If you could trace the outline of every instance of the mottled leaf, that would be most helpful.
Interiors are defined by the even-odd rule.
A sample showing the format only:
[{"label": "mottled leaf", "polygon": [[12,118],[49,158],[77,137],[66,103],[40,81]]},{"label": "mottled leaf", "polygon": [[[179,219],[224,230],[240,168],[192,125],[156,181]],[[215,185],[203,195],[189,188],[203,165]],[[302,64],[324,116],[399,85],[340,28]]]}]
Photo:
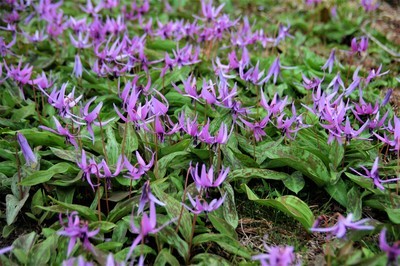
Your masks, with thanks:
[{"label": "mottled leaf", "polygon": [[259,199],[257,195],[245,184],[242,184],[242,187],[246,192],[249,199],[259,204],[275,208],[279,210],[292,217],[301,223],[307,230],[312,227],[314,220],[314,216],[307,204],[300,199],[294,196],[289,195],[285,196],[278,197],[274,199]]}]

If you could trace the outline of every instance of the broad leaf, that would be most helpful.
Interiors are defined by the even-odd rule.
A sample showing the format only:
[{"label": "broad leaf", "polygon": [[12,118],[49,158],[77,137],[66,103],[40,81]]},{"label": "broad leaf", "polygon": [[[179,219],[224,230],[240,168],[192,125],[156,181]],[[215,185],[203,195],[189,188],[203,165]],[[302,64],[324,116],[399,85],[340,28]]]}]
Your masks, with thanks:
[{"label": "broad leaf", "polygon": [[46,170],[34,172],[32,175],[28,176],[21,181],[21,185],[27,186],[31,186],[39,184],[45,183],[51,179],[54,175],[62,173],[65,173],[69,171],[74,168],[68,163],[64,162],[55,165]]},{"label": "broad leaf", "polygon": [[180,264],[178,260],[172,255],[168,249],[164,248],[159,253],[155,261],[154,260],[154,265],[158,265],[163,266],[169,264],[167,265],[175,266],[179,266]]},{"label": "broad leaf", "polygon": [[177,224],[179,220],[180,215],[181,215],[179,231],[187,242],[191,238],[192,222],[191,216],[187,210],[183,207],[179,201],[167,194],[160,190],[157,186],[153,186],[152,189],[154,193],[158,198],[158,199],[166,204],[165,208],[166,208],[168,214],[171,219],[177,219],[174,224]]},{"label": "broad leaf", "polygon": [[27,200],[29,196],[29,193],[26,193],[22,199],[20,200],[13,195],[11,194],[6,195],[6,217],[7,225],[11,225],[15,220],[19,212],[24,205]]},{"label": "broad leaf", "polygon": [[205,234],[198,235],[193,238],[193,242],[192,242],[194,246],[199,245],[204,243],[213,242],[217,244],[222,248],[228,252],[241,257],[248,259],[251,257],[250,252],[237,241],[228,236],[220,234],[207,233],[203,233]]},{"label": "broad leaf", "polygon": [[298,198],[290,195],[286,196],[278,197],[274,199],[259,199],[255,193],[245,184],[242,184],[242,187],[246,192],[249,199],[259,204],[275,208],[279,210],[292,217],[301,223],[307,230],[312,227],[314,220],[314,216],[308,205]]}]

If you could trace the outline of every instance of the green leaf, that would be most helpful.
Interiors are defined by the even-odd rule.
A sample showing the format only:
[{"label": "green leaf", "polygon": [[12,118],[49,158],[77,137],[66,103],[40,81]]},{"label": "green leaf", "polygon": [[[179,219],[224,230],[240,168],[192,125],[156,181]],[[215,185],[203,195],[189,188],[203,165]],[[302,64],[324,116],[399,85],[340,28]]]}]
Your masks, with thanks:
[{"label": "green leaf", "polygon": [[121,221],[117,222],[116,226],[113,231],[112,237],[112,241],[122,243],[122,244],[125,243],[126,239],[126,234],[128,230],[130,224],[123,220],[119,220]]},{"label": "green leaf", "polygon": [[162,241],[167,243],[174,248],[185,261],[188,259],[189,253],[189,247],[186,241],[184,241],[174,229],[170,227],[165,227],[162,231],[158,236]]},{"label": "green leaf", "polygon": [[164,248],[159,253],[155,261],[154,260],[154,265],[161,266],[167,265],[168,264],[172,266],[179,266],[180,264],[178,260],[170,253],[168,249]]},{"label": "green leaf", "polygon": [[232,187],[229,183],[225,182],[224,182],[222,187],[221,189],[221,193],[226,195],[226,197],[222,207],[223,214],[226,221],[228,223],[235,229],[238,225],[239,224],[239,220],[234,196],[234,191]]},{"label": "green leaf", "polygon": [[124,201],[118,202],[115,206],[110,212],[107,217],[107,221],[113,222],[114,223],[118,222],[121,218],[131,213],[132,211],[133,206],[137,205],[139,202],[139,196],[135,196],[135,197],[128,199]]},{"label": "green leaf", "polygon": [[[130,156],[132,153],[133,152],[137,150],[139,145],[138,138],[134,130],[132,123],[127,123],[126,126],[127,132],[124,134],[126,134],[125,143],[125,155]],[[122,136],[123,136],[125,128],[125,124],[122,126],[121,124],[120,128],[122,128]]]},{"label": "green leaf", "polygon": [[158,160],[158,178],[163,178],[165,175],[169,165],[173,159],[178,158],[176,157],[182,158],[188,155],[189,153],[190,152],[182,151],[177,151],[179,152],[174,152],[167,155]]},{"label": "green leaf", "polygon": [[192,258],[191,262],[193,265],[202,266],[218,265],[221,266],[229,266],[233,264],[222,257],[215,254],[209,253],[201,253],[199,254],[198,254]]},{"label": "green leaf", "polygon": [[337,170],[341,165],[344,155],[344,148],[342,144],[340,144],[336,141],[335,141],[331,144],[330,149],[329,158],[330,162],[332,162],[334,169]]},{"label": "green leaf", "polygon": [[11,118],[11,120],[16,121],[20,121],[30,116],[32,116],[36,113],[35,106],[34,102],[30,102],[28,105],[24,106],[19,109],[15,109],[13,110],[13,114]]},{"label": "green leaf", "polygon": [[106,242],[96,245],[96,249],[97,248],[104,251],[113,251],[123,246],[123,243],[112,241],[108,241],[110,242]]},{"label": "green leaf", "polygon": [[273,180],[284,180],[289,178],[291,177],[287,173],[279,172],[267,169],[251,168],[246,168],[244,169],[239,169],[231,171],[228,176],[228,180],[231,181],[241,181],[245,183],[249,181],[253,178],[259,178]]},{"label": "green leaf", "polygon": [[290,190],[295,193],[298,194],[298,192],[302,190],[304,188],[305,184],[305,182],[302,173],[299,171],[295,171],[287,178],[283,180],[284,185]]},{"label": "green leaf", "polygon": [[270,159],[274,159],[284,163],[288,166],[300,171],[314,181],[319,186],[329,183],[330,175],[325,165],[321,159],[312,153],[307,151],[300,147],[293,146],[286,146],[280,145],[276,147],[272,147],[267,151],[265,151]]},{"label": "green leaf", "polygon": [[[62,159],[72,162],[76,163],[78,158],[81,155],[79,154],[78,154],[76,150],[69,150],[59,149],[52,147],[50,147],[50,149],[53,153],[56,156]],[[91,156],[87,154],[88,158],[89,157]]]},{"label": "green leaf", "polygon": [[399,208],[395,209],[389,208],[385,208],[386,213],[387,213],[390,220],[392,222],[396,224],[400,224],[400,210]]},{"label": "green leaf", "polygon": [[375,191],[373,182],[369,179],[361,176],[352,174],[348,172],[345,172],[346,176],[348,176],[350,180],[354,182],[356,184],[361,187],[369,190],[374,192]]},{"label": "green leaf", "polygon": [[16,226],[14,225],[5,225],[2,230],[2,238],[8,238],[9,235],[15,230]]},{"label": "green leaf", "polygon": [[116,139],[113,127],[111,126],[107,126],[105,132],[106,130],[106,138],[107,140],[106,147],[105,151],[106,150],[108,158],[108,163],[111,165],[115,165],[121,152],[121,146],[116,140]]},{"label": "green leaf", "polygon": [[[97,211],[95,211],[86,206],[75,204],[70,204],[59,201],[49,196],[49,197],[54,203],[58,204],[60,208],[59,209],[66,211],[77,211],[80,217],[82,217],[90,221],[96,221],[98,220]],[[53,211],[52,209],[45,207],[40,207],[43,209]],[[59,210],[55,210],[55,213],[56,212],[60,212]]]},{"label": "green leaf", "polygon": [[41,212],[41,210],[35,206],[42,206],[44,205],[44,201],[42,189],[39,189],[34,195],[31,202],[31,210],[34,215],[39,215]]},{"label": "green leaf", "polygon": [[161,148],[159,154],[160,158],[161,158],[175,152],[185,151],[189,146],[192,140],[190,139],[185,139],[173,145],[169,145]]},{"label": "green leaf", "polygon": [[29,193],[25,193],[24,197],[20,200],[18,198],[11,194],[6,195],[6,217],[7,225],[11,225],[15,220],[19,212],[24,205],[27,200],[29,196]]},{"label": "green leaf", "polygon": [[[179,230],[182,235],[186,241],[190,241],[189,240],[191,236],[192,225],[192,221],[191,216],[187,210],[183,207],[179,201],[167,194],[162,191],[156,186],[152,186],[152,190],[161,202],[163,202],[166,204],[165,208],[171,220],[179,217],[182,212],[182,217],[181,215]],[[175,224],[179,223],[176,219]]]},{"label": "green leaf", "polygon": [[348,191],[347,195],[348,203],[347,208],[347,212],[349,213],[353,213],[354,219],[354,220],[358,220],[361,219],[362,213],[362,197],[359,190],[356,186],[354,186]]},{"label": "green leaf", "polygon": [[155,88],[160,91],[162,91],[163,86],[169,86],[173,82],[175,83],[181,80],[183,80],[187,78],[191,70],[190,66],[185,66],[180,69],[176,69],[175,68],[173,72],[167,72],[165,76],[161,77],[154,81],[153,86]]},{"label": "green leaf", "polygon": [[47,182],[47,184],[62,187],[71,187],[71,185],[77,182],[82,179],[83,171],[79,171],[77,175],[75,177],[68,175],[63,175],[59,177],[56,176],[51,179],[51,180]]},{"label": "green leaf", "polygon": [[207,215],[209,216],[208,217],[215,229],[222,234],[230,237],[236,240],[237,240],[238,237],[236,232],[234,228],[228,222],[223,219],[216,216],[215,214],[211,213]]},{"label": "green leaf", "polygon": [[[136,247],[133,252],[133,256],[137,257],[138,256],[142,255],[151,254],[156,255],[156,252],[150,247],[144,244],[142,244]],[[128,247],[127,247],[115,254],[114,258],[119,261],[123,261],[125,260],[130,248]]]},{"label": "green leaf", "polygon": [[246,192],[249,199],[259,204],[275,208],[294,218],[302,224],[307,230],[312,227],[314,220],[314,216],[307,204],[300,199],[294,196],[289,195],[275,198],[276,199],[259,199],[257,195],[245,184],[242,184],[241,188],[242,187]]},{"label": "green leaf", "polygon": [[347,189],[345,182],[341,179],[339,179],[339,181],[334,185],[329,185],[325,187],[325,189],[333,199],[343,206],[346,207],[348,206]]},{"label": "green leaf", "polygon": [[268,156],[269,155],[265,151],[273,147],[278,145],[282,142],[283,138],[282,138],[277,141],[273,141],[267,140],[260,142],[256,143],[256,145],[254,148],[253,142],[246,138],[238,134],[235,134],[230,137],[232,138],[236,138],[238,142],[240,147],[246,152],[251,155],[254,155],[254,151],[255,151],[255,155],[256,161],[258,164],[262,164]]},{"label": "green leaf", "polygon": [[15,162],[9,161],[2,161],[4,162],[0,162],[0,173],[1,173],[7,176],[13,176],[17,171],[16,165]]},{"label": "green leaf", "polygon": [[95,229],[100,228],[100,232],[103,233],[107,233],[111,231],[116,225],[114,223],[106,221],[97,221],[89,224],[89,225],[91,229]]},{"label": "green leaf", "polygon": [[38,244],[35,245],[30,253],[29,260],[30,265],[47,265],[51,257],[52,256],[50,255],[55,253],[57,248],[59,235],[58,234],[54,234],[42,242]]},{"label": "green leaf", "polygon": [[241,162],[244,167],[248,167],[259,168],[259,164],[252,158],[249,156],[240,152],[237,152],[230,148],[235,157]]},{"label": "green leaf", "polygon": [[31,186],[44,183],[48,181],[56,174],[65,173],[70,170],[72,169],[72,167],[69,163],[63,162],[62,162],[53,166],[46,170],[34,172],[33,174],[25,178],[21,181],[21,185],[27,186]]},{"label": "green leaf", "polygon": [[[17,131],[21,133],[26,137],[26,138],[29,144],[35,147],[36,146],[59,146],[64,148],[68,146],[65,143],[65,138],[62,137],[48,131],[38,131],[35,129],[21,129]],[[18,132],[16,131],[8,131],[3,133],[6,133],[4,134],[14,135]]]},{"label": "green leaf", "polygon": [[237,241],[228,236],[220,234],[206,233],[195,236],[193,239],[193,245],[196,246],[204,243],[213,242],[217,244],[222,248],[228,252],[238,256],[240,256],[244,258],[248,259],[252,258],[250,252]]}]

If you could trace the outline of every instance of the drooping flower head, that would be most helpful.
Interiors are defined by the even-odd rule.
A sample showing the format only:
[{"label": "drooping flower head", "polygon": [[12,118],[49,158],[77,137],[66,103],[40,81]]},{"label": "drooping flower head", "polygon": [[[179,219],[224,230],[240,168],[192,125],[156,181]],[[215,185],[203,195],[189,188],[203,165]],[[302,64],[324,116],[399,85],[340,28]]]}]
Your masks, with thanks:
[{"label": "drooping flower head", "polygon": [[[262,266],[287,266],[294,265],[296,259],[294,251],[294,248],[291,246],[267,246],[264,242],[264,247],[266,251],[266,253],[253,256],[252,255],[252,260],[259,260]],[[295,265],[300,265],[300,263],[299,263]]]},{"label": "drooping flower head", "polygon": [[68,245],[67,256],[69,256],[75,246],[78,239],[82,242],[84,249],[88,250],[94,253],[93,247],[88,238],[94,238],[100,230],[100,228],[89,232],[88,222],[80,220],[77,212],[73,212],[69,215],[67,215],[68,222],[69,223],[65,224],[62,219],[62,215],[60,213],[60,223],[65,228],[57,233],[61,235],[71,238]]},{"label": "drooping flower head", "polygon": [[397,265],[398,258],[400,255],[400,242],[399,240],[393,243],[393,244],[391,247],[387,242],[386,237],[387,229],[385,228],[381,231],[379,239],[379,246],[382,251],[386,252],[389,262],[393,262],[394,264],[392,265]]},{"label": "drooping flower head", "polygon": [[349,213],[347,217],[342,216],[344,215],[338,214],[338,219],[336,224],[330,227],[322,228],[318,228],[318,226],[321,220],[320,218],[317,219],[314,224],[310,230],[312,232],[324,232],[329,234],[329,237],[335,236],[338,238],[345,238],[348,229],[357,230],[373,230],[374,226],[369,225],[365,225],[365,223],[369,222],[371,220],[367,218],[356,222],[353,222],[353,214]]},{"label": "drooping flower head", "polygon": [[27,140],[24,136],[24,135],[18,132],[17,135],[17,139],[25,159],[26,165],[31,166],[31,165],[33,166],[37,164],[38,163],[37,159],[30,146]]}]

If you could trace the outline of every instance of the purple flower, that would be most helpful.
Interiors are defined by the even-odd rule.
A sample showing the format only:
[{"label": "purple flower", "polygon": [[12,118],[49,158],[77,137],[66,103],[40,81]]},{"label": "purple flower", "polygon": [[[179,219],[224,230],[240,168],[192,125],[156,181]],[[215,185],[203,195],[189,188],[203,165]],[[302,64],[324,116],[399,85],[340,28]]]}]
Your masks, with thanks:
[{"label": "purple flower", "polygon": [[91,251],[93,253],[95,252],[88,238],[92,238],[100,232],[100,228],[93,231],[89,231],[88,224],[86,221],[81,221],[79,217],[77,212],[73,212],[69,215],[67,214],[68,223],[69,224],[65,225],[62,219],[62,215],[60,213],[60,223],[64,228],[64,230],[58,232],[59,235],[61,235],[71,238],[68,245],[67,256],[70,255],[78,239],[80,239],[83,245],[84,249]]},{"label": "purple flower", "polygon": [[384,75],[388,73],[389,71],[389,70],[385,72],[381,73],[380,74],[382,67],[382,63],[377,70],[373,69],[372,68],[368,75],[366,79],[365,80],[366,85],[370,83],[371,80],[377,77],[383,76]]},{"label": "purple flower", "polygon": [[195,77],[189,76],[189,78],[185,81],[186,80],[181,81],[183,82],[183,87],[186,94],[184,94],[180,88],[173,83],[172,84],[175,89],[182,95],[190,97],[195,100],[198,100],[199,96],[197,92],[196,79]]},{"label": "purple flower", "polygon": [[310,78],[312,79],[307,78],[303,73],[302,75],[303,83],[302,83],[304,88],[307,90],[309,90],[317,88],[322,82],[324,78],[320,79],[316,77]]},{"label": "purple flower", "polygon": [[69,37],[70,37],[71,44],[75,47],[79,49],[84,49],[90,47],[91,45],[89,42],[89,31],[84,37],[82,32],[79,32],[78,36],[78,40],[77,41],[71,33],[70,33]]},{"label": "purple flower", "polygon": [[394,127],[391,126],[391,123],[387,129],[391,134],[393,137],[391,138],[387,137],[386,134],[382,137],[379,135],[374,133],[376,137],[393,148],[393,150],[399,151],[400,149],[400,118],[395,116],[394,115],[393,121],[394,119]]},{"label": "purple flower", "polygon": [[317,219],[314,224],[310,230],[312,232],[322,232],[329,233],[329,237],[335,236],[338,238],[345,238],[347,230],[349,229],[356,230],[373,230],[374,226],[365,225],[365,223],[370,221],[371,220],[367,218],[356,222],[353,222],[353,214],[349,213],[347,217],[345,217],[340,214],[338,214],[338,220],[336,224],[331,227],[323,228],[318,228],[319,222],[320,222],[320,218]]},{"label": "purple flower", "polygon": [[289,34],[290,26],[290,24],[289,24],[286,26],[285,26],[282,24],[279,25],[278,35],[276,39],[275,40],[274,46],[276,46],[283,40],[287,37],[291,38],[293,39],[294,37],[293,36]]},{"label": "purple flower", "polygon": [[42,74],[37,76],[36,79],[31,80],[31,83],[29,84],[36,85],[42,89],[47,89],[53,86],[54,82],[53,80],[49,80],[46,76],[45,72],[43,71],[42,70]]},{"label": "purple flower", "polygon": [[[69,21],[68,22],[68,27],[70,28],[77,34],[88,31],[88,26],[86,21],[86,17],[81,19],[77,19],[77,21],[74,17],[70,17]],[[72,43],[72,36],[70,33],[70,37]],[[79,36],[78,38],[81,40],[83,39]],[[77,47],[76,45],[73,46]],[[86,42],[87,44],[87,41]]]},{"label": "purple flower", "polygon": [[37,165],[38,162],[37,159],[29,145],[26,138],[22,134],[18,132],[17,135],[17,139],[25,159],[26,165],[31,166],[31,165],[33,166]]},{"label": "purple flower", "polygon": [[274,84],[276,84],[277,79],[280,73],[281,68],[280,64],[280,60],[278,56],[274,61],[270,67],[266,77],[258,84],[262,84],[268,82],[272,75],[274,76],[273,81]]},{"label": "purple flower", "polygon": [[306,4],[309,5],[316,5],[320,3],[321,3],[322,0],[306,0]]},{"label": "purple flower", "polygon": [[139,203],[138,214],[142,213],[144,209],[144,207],[146,203],[150,203],[151,205],[151,202],[157,204],[161,206],[165,206],[165,203],[164,203],[159,200],[152,194],[149,180],[147,180],[144,184],[142,188],[142,192]]},{"label": "purple flower", "polygon": [[213,7],[213,0],[209,0],[207,4],[207,0],[201,0],[201,10],[203,15],[205,19],[194,16],[201,20],[205,20],[210,21],[214,20],[218,15],[224,6],[226,4],[222,4],[218,7],[217,8]]},{"label": "purple flower", "polygon": [[335,49],[332,49],[332,50],[328,59],[325,64],[320,68],[325,71],[327,68],[328,70],[328,72],[331,73],[335,62],[336,60],[335,53]]},{"label": "purple flower", "polygon": [[7,247],[1,248],[0,251],[0,255],[2,255],[6,253],[11,251],[13,248],[13,246],[9,246]]},{"label": "purple flower", "polygon": [[44,94],[48,97],[48,102],[54,107],[59,110],[58,111],[60,116],[66,118],[70,118],[71,116],[69,110],[73,107],[79,102],[82,97],[82,95],[76,98],[74,97],[75,87],[72,90],[66,97],[65,95],[65,91],[68,84],[68,81],[67,83],[63,83],[63,84],[60,90],[59,90],[55,87],[51,93],[50,94],[50,95],[44,90],[40,87],[39,88],[42,92]]},{"label": "purple flower", "polygon": [[354,130],[351,125],[348,117],[346,117],[346,121],[344,126],[340,124],[328,129],[330,134],[329,136],[328,143],[330,143],[335,139],[337,140],[339,144],[342,144],[342,135],[344,135],[346,141],[350,143],[351,139],[356,138],[361,134],[368,125],[369,124],[369,120],[366,121],[358,130]]},{"label": "purple flower", "polygon": [[374,185],[381,190],[383,190],[385,189],[383,185],[381,184],[386,183],[393,182],[399,180],[400,180],[400,177],[398,178],[389,179],[383,180],[379,177],[378,166],[379,161],[379,157],[376,157],[376,158],[372,167],[370,171],[363,166],[360,167],[365,171],[366,174],[364,175],[355,170],[356,169],[350,168],[350,169],[359,175],[363,177],[369,178],[373,180]]},{"label": "purple flower", "polygon": [[[289,118],[289,117],[284,120],[285,114],[281,114],[277,119],[277,122],[276,127],[281,130],[282,135],[292,140],[294,139],[295,135],[299,130],[303,128],[310,127],[310,125],[305,125],[303,124],[301,115],[299,116],[296,115],[296,111],[294,105],[292,105],[292,117]],[[294,136],[291,135],[294,134]]]},{"label": "purple flower", "polygon": [[70,114],[71,116],[79,119],[84,121],[85,123],[84,123],[77,121],[73,118],[72,118],[74,122],[80,125],[85,125],[86,123],[87,128],[88,131],[93,142],[94,144],[95,139],[93,130],[92,125],[99,126],[104,126],[106,125],[113,120],[113,118],[106,121],[100,123],[100,122],[95,121],[99,116],[101,108],[102,108],[103,102],[101,102],[90,112],[89,113],[89,108],[91,104],[96,98],[97,97],[93,97],[85,106],[81,112],[82,113],[82,117],[77,116],[72,114]]},{"label": "purple flower", "polygon": [[265,97],[264,93],[261,89],[261,97],[260,104],[268,113],[270,117],[271,113],[273,116],[277,116],[280,115],[287,104],[288,96],[281,100],[277,92],[275,94],[270,104],[268,104],[268,102]]},{"label": "purple flower", "polygon": [[[65,260],[62,262],[62,266],[93,266],[95,265],[91,262],[85,261],[85,258],[81,255],[77,257],[73,257],[69,259]],[[109,264],[106,265],[109,266]]]},{"label": "purple flower", "polygon": [[217,99],[216,93],[213,82],[210,79],[209,81],[209,85],[207,85],[207,83],[204,79],[203,81],[203,85],[202,90],[200,95],[206,102],[206,103],[210,105],[217,104],[219,103]]},{"label": "purple flower", "polygon": [[264,129],[268,123],[270,119],[269,120],[269,115],[268,115],[261,120],[262,121],[251,123],[239,117],[243,124],[248,127],[248,129],[252,130],[253,132],[254,137],[257,142],[262,140],[263,137],[266,136]]},{"label": "purple flower", "polygon": [[28,64],[26,64],[23,69],[22,66],[22,59],[21,59],[18,64],[17,66],[7,66],[6,62],[4,60],[4,67],[6,68],[7,72],[7,78],[11,78],[16,82],[19,84],[25,84],[29,83],[31,75],[32,75],[33,66],[31,66]]},{"label": "purple flower", "polygon": [[14,35],[14,37],[12,41],[7,44],[5,42],[3,37],[1,35],[0,40],[0,57],[1,55],[4,59],[8,54],[12,54],[11,50],[10,50],[12,46],[16,43],[16,35]]},{"label": "purple flower", "polygon": [[375,0],[361,0],[360,2],[362,6],[366,12],[370,12],[375,10],[379,7],[379,3]]},{"label": "purple flower", "polygon": [[386,252],[389,262],[393,262],[392,266],[393,265],[396,265],[398,257],[400,256],[400,242],[399,240],[393,243],[393,245],[391,246],[387,243],[386,239],[386,235],[387,229],[385,228],[381,231],[379,239],[379,246],[382,251]]},{"label": "purple flower", "polygon": [[80,57],[79,53],[78,55],[77,53],[75,56],[75,62],[73,70],[73,73],[72,74],[76,76],[74,77],[80,78],[82,77],[83,67],[82,68],[82,63]]},{"label": "purple flower", "polygon": [[179,124],[180,130],[182,133],[185,132],[189,135],[193,137],[195,143],[197,142],[197,138],[199,134],[199,125],[197,121],[197,117],[195,117],[192,121],[189,117],[185,119],[185,115],[183,111],[182,112],[179,117]]},{"label": "purple flower", "polygon": [[97,176],[98,177],[100,177],[99,166],[94,160],[93,158],[89,160],[89,163],[87,163],[87,159],[85,150],[83,149],[82,148],[81,155],[81,160],[77,162],[78,167],[82,170],[84,175],[83,176],[91,187],[94,192],[95,190],[95,186],[98,186],[93,184],[91,180],[91,174],[93,174]]},{"label": "purple flower", "polygon": [[229,172],[229,167],[227,168],[222,167],[222,168],[216,179],[214,179],[214,170],[212,166],[210,168],[207,172],[205,163],[202,166],[200,176],[199,173],[198,162],[195,167],[191,167],[190,172],[192,177],[196,184],[197,189],[200,191],[201,187],[206,189],[212,187],[217,187],[221,185],[222,183],[226,178]]},{"label": "purple flower", "polygon": [[203,126],[203,127],[201,131],[199,132],[198,136],[201,141],[206,143],[209,144],[214,144],[214,140],[215,140],[213,136],[212,137],[209,131],[210,121],[208,117],[207,123]]},{"label": "purple flower", "polygon": [[240,78],[246,81],[249,81],[254,84],[258,84],[264,73],[264,71],[259,72],[259,62],[258,60],[256,66],[251,68],[245,73],[243,68],[239,68]]},{"label": "purple flower", "polygon": [[193,208],[188,207],[187,205],[183,204],[183,206],[195,214],[199,214],[203,212],[211,212],[219,208],[223,203],[226,197],[226,193],[222,198],[218,199],[214,199],[209,203],[198,195],[197,195],[194,200],[188,192],[187,196],[193,207]]},{"label": "purple flower", "polygon": [[334,77],[330,83],[327,88],[328,90],[331,87],[333,87],[333,91],[336,92],[339,90],[339,86],[340,88],[341,86],[344,91],[345,87],[340,75],[340,73],[339,71],[335,77]]},{"label": "purple flower", "polygon": [[[163,229],[166,226],[172,222],[176,220],[174,219],[166,223],[160,227],[156,228],[157,223],[156,210],[155,203],[152,201],[150,201],[150,214],[148,217],[147,213],[143,213],[141,221],[139,227],[136,227],[132,219],[130,226],[131,230],[133,233],[138,235],[133,241],[126,257],[126,261],[130,259],[134,249],[147,235],[156,233]],[[141,256],[139,262],[144,260],[144,257]]]},{"label": "purple flower", "polygon": [[[136,155],[137,163],[133,165],[130,163],[126,157],[121,155],[118,161],[117,165],[117,169],[119,169],[123,167],[128,171],[127,175],[123,176],[131,179],[136,180],[138,179],[148,171],[150,170],[154,163],[154,159],[155,153],[152,153],[152,157],[149,163],[147,164],[139,153],[140,152],[136,151]],[[150,151],[147,147],[146,149]]]},{"label": "purple flower", "polygon": [[264,242],[264,247],[267,253],[258,255],[252,256],[252,260],[259,260],[262,266],[287,266],[292,265],[295,263],[295,259],[294,248],[291,246],[267,246]]},{"label": "purple flower", "polygon": [[368,38],[366,37],[361,37],[359,42],[357,42],[357,38],[353,38],[351,42],[351,54],[355,54],[356,53],[361,54],[362,52],[366,52],[366,51],[368,47]]},{"label": "purple flower", "polygon": [[49,36],[44,33],[44,30],[40,31],[36,30],[34,34],[33,35],[29,35],[29,34],[23,31],[22,32],[22,33],[28,41],[30,43],[36,43],[41,42],[47,39],[48,37]]},{"label": "purple flower", "polygon": [[56,125],[57,130],[54,130],[45,126],[39,126],[39,128],[46,130],[65,137],[67,143],[71,143],[76,149],[78,149],[78,145],[73,134],[71,134],[69,130],[66,128],[62,127],[60,123],[54,115],[53,118],[53,119]]},{"label": "purple flower", "polygon": [[90,14],[94,17],[97,17],[97,13],[99,13],[103,7],[103,3],[101,0],[100,3],[95,7],[94,7],[91,0],[87,0],[87,2],[86,7],[80,6],[80,7],[85,13]]}]

